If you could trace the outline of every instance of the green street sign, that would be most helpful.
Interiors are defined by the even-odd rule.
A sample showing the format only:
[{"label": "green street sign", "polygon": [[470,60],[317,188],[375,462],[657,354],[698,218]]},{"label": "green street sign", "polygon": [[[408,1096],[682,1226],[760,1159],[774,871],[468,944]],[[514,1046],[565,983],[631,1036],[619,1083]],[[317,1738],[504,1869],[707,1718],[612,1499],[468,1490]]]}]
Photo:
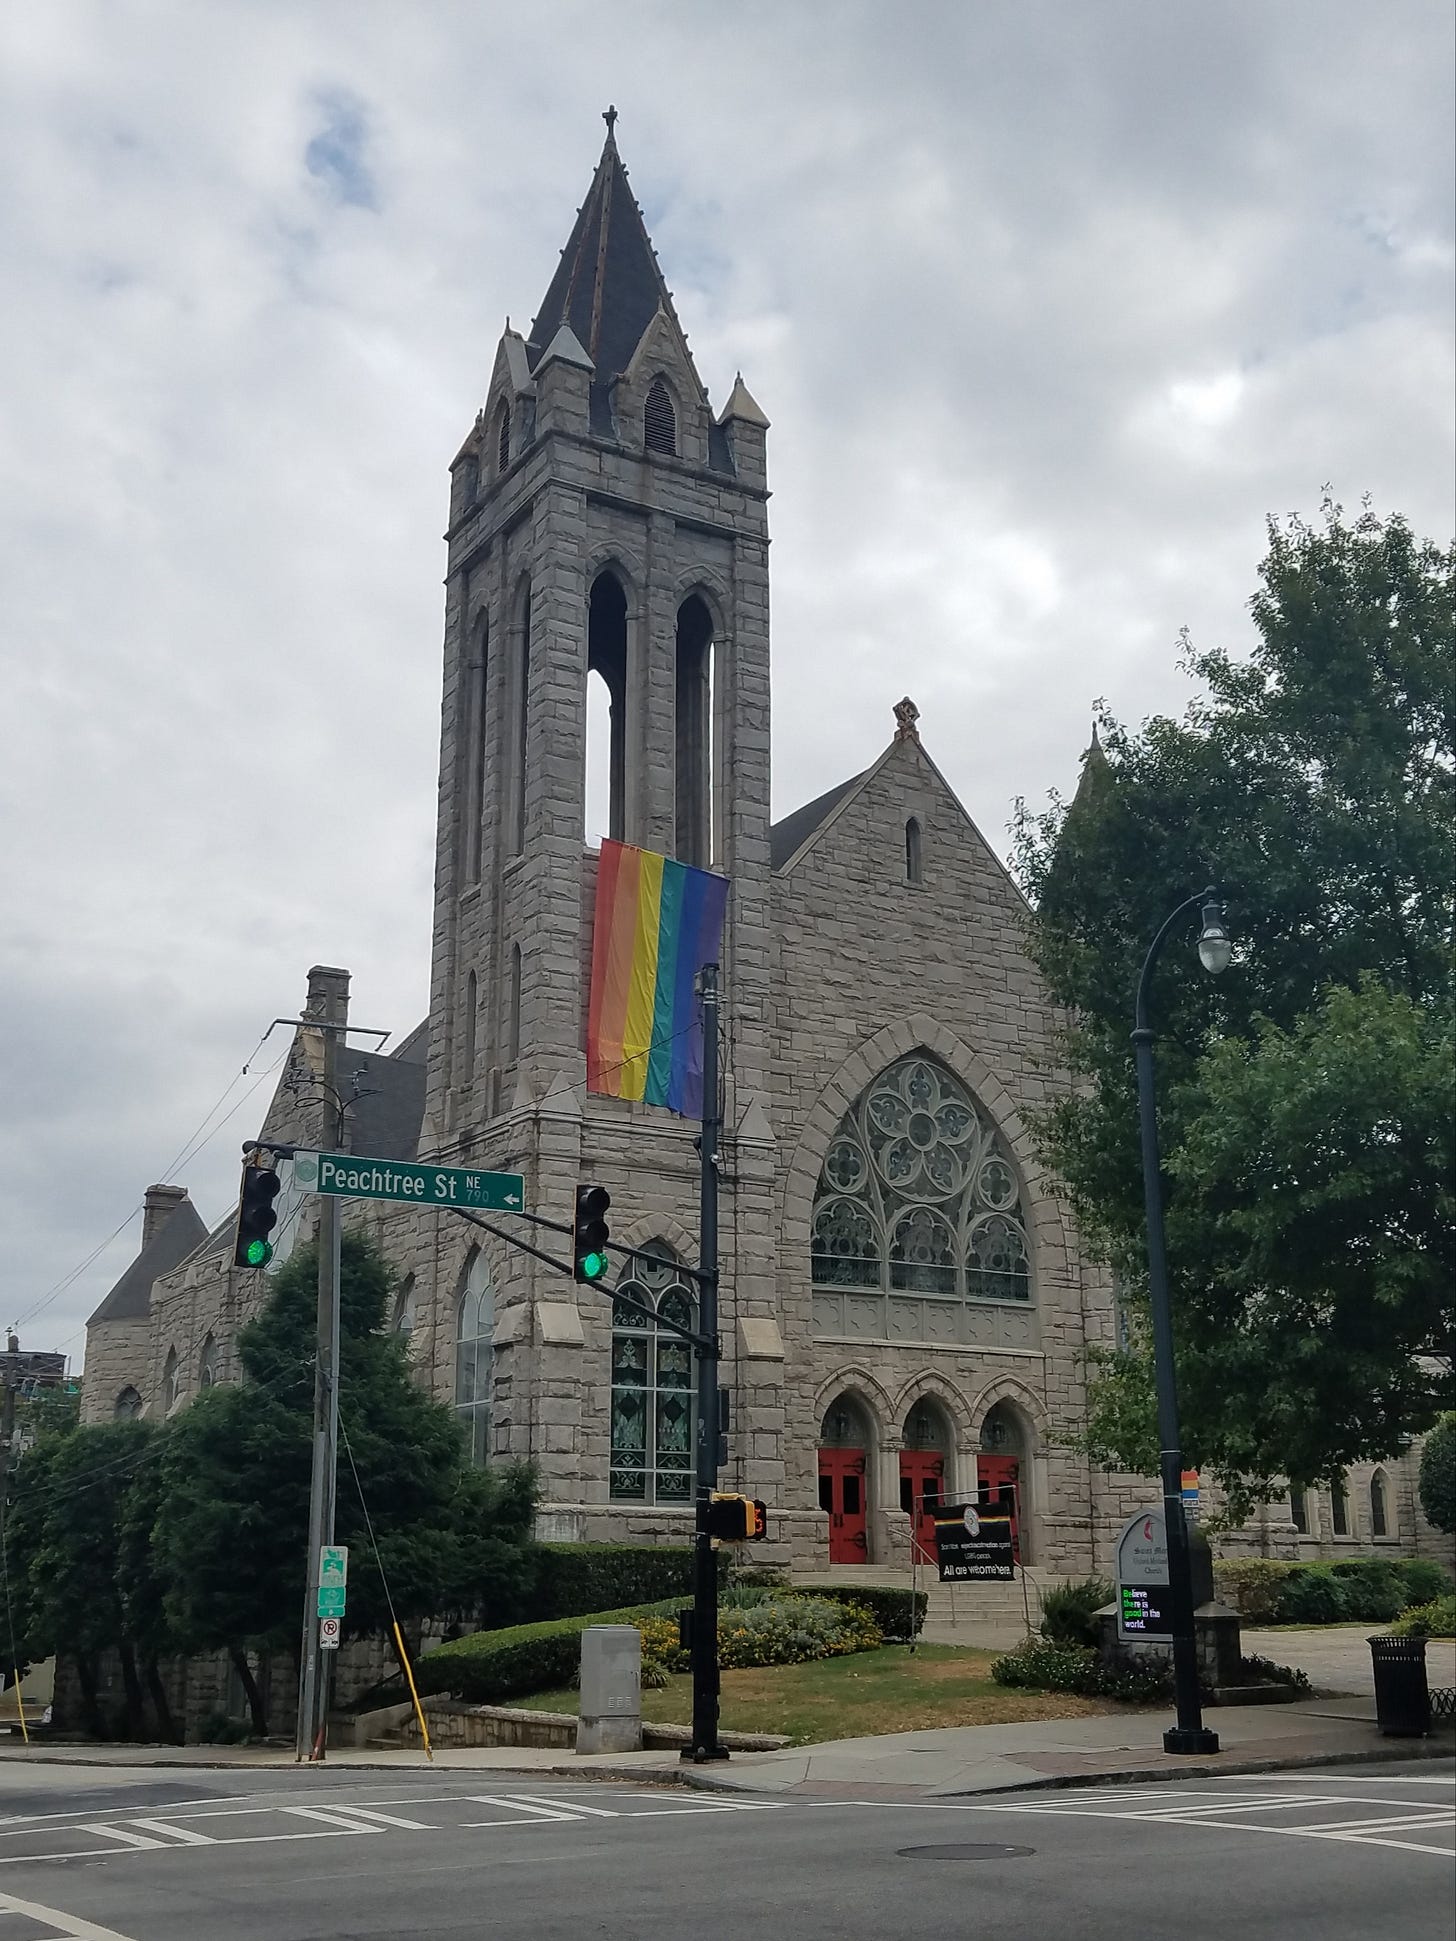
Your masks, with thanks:
[{"label": "green street sign", "polygon": [[337,1545],[320,1546],[317,1617],[341,1619],[345,1616],[348,1555],[347,1546]]},{"label": "green street sign", "polygon": [[294,1180],[304,1193],[379,1201],[396,1201],[434,1207],[510,1211],[524,1208],[524,1181],[521,1175],[375,1159],[359,1155],[295,1151]]},{"label": "green street sign", "polygon": [[318,1606],[317,1615],[321,1618],[344,1618],[346,1603],[346,1589],[343,1585],[331,1586],[320,1585],[318,1592]]}]

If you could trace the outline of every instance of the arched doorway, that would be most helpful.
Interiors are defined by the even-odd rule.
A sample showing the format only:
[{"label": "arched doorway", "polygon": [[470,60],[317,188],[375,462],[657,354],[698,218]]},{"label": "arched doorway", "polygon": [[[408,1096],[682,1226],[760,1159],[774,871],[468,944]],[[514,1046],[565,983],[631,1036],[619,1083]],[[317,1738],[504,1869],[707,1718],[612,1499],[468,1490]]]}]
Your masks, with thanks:
[{"label": "arched doorway", "polygon": [[851,1564],[869,1562],[868,1526],[869,1452],[874,1445],[873,1427],[867,1411],[858,1399],[846,1392],[830,1405],[823,1419],[818,1456],[819,1507],[830,1515],[829,1562]]},{"label": "arched doorway", "polygon": [[1032,1453],[1030,1433],[1025,1417],[1014,1404],[1004,1400],[995,1403],[984,1419],[977,1458],[978,1499],[993,1506],[1007,1505],[1011,1510],[1016,1559],[1020,1563],[1029,1562],[1031,1459]]},{"label": "arched doorway", "polygon": [[922,1397],[911,1408],[904,1423],[899,1464],[900,1508],[910,1517],[913,1557],[921,1564],[934,1564],[937,1555],[934,1531],[934,1505],[946,1499],[953,1488],[952,1463],[954,1436],[944,1409],[933,1397]]}]

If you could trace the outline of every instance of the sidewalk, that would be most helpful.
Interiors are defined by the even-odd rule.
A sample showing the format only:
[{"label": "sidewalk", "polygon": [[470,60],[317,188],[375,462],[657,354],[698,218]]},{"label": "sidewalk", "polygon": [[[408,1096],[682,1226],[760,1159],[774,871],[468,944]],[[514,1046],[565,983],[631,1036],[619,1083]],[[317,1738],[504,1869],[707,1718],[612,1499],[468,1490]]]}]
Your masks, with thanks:
[{"label": "sidewalk", "polygon": [[[1160,1740],[1170,1717],[1163,1708],[1073,1719],[940,1729],[844,1740],[775,1752],[738,1754],[724,1764],[696,1768],[660,1751],[571,1758],[552,1748],[444,1749],[435,1755],[434,1770],[673,1783],[758,1796],[928,1797],[1137,1779],[1168,1774],[1196,1775],[1453,1755],[1456,1739],[1445,1729],[1426,1740],[1384,1739],[1375,1729],[1373,1700],[1352,1695],[1285,1705],[1212,1708],[1205,1720],[1221,1737],[1219,1756],[1191,1758],[1166,1755]],[[344,1750],[330,1754],[324,1766],[297,1766],[289,1752],[278,1748],[38,1746],[32,1750],[0,1743],[0,1766],[39,1768],[74,1767],[109,1768],[116,1776],[145,1769],[293,1770],[300,1775],[352,1769],[391,1771],[424,1769],[418,1750]]]}]

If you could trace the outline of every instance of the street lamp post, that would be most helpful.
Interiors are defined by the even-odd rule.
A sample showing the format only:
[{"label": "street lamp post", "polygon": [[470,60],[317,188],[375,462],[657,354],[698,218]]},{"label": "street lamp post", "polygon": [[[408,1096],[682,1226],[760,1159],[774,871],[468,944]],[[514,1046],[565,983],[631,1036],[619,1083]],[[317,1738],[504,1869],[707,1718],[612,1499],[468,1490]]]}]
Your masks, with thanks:
[{"label": "street lamp post", "polygon": [[1164,1750],[1175,1753],[1217,1753],[1218,1735],[1203,1725],[1199,1692],[1189,1544],[1181,1493],[1182,1457],[1172,1325],[1168,1290],[1153,1056],[1154,1034],[1148,1024],[1147,997],[1151,976],[1166,939],[1180,916],[1202,904],[1202,928],[1197,947],[1205,969],[1216,975],[1226,967],[1232,952],[1218,890],[1213,885],[1177,906],[1153,938],[1138,981],[1132,1042],[1135,1047],[1146,1214],[1149,1291],[1153,1333],[1161,1475],[1168,1560],[1177,1725],[1164,1733]]}]

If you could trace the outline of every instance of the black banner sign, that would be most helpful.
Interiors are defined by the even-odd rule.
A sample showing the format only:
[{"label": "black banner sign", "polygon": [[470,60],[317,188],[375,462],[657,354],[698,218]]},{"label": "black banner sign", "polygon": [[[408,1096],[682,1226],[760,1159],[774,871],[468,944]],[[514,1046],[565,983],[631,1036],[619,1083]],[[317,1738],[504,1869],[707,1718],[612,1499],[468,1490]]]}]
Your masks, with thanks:
[{"label": "black banner sign", "polygon": [[934,1511],[939,1580],[955,1582],[1015,1579],[1015,1559],[1012,1518],[1008,1509],[965,1505],[936,1505]]}]

